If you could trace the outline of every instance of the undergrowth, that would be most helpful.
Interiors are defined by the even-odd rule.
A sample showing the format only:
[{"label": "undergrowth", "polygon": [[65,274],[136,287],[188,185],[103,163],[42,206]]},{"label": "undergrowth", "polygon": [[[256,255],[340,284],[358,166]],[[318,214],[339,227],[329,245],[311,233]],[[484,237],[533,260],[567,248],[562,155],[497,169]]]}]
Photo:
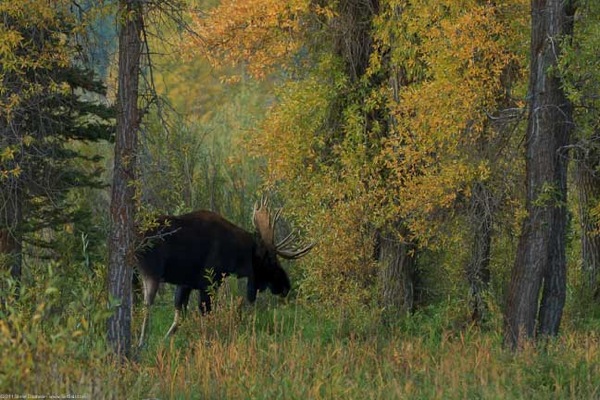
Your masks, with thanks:
[{"label": "undergrowth", "polygon": [[35,294],[23,292],[19,303],[30,307],[6,305],[0,323],[0,395],[79,396],[84,398],[231,399],[431,399],[480,398],[575,399],[600,398],[600,331],[588,328],[598,323],[577,324],[565,321],[565,330],[557,339],[513,353],[502,348],[501,324],[492,323],[482,328],[457,323],[459,306],[446,305],[429,308],[384,324],[376,308],[354,305],[349,309],[343,302],[331,309],[297,299],[279,300],[263,293],[255,306],[247,306],[229,285],[220,289],[213,314],[204,318],[192,308],[177,334],[168,340],[163,337],[173,318],[171,289],[163,290],[153,311],[148,346],[134,353],[131,360],[123,364],[112,359],[102,332],[108,311],[96,297],[90,277],[90,285],[71,296],[58,295],[51,283]]}]

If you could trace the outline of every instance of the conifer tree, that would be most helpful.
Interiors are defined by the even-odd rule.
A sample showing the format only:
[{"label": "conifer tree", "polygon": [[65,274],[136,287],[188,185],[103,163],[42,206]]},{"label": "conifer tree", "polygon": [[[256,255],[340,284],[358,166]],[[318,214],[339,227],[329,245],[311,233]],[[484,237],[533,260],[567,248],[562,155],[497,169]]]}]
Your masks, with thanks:
[{"label": "conifer tree", "polygon": [[83,155],[76,143],[109,140],[113,131],[112,120],[114,111],[102,101],[106,89],[90,70],[85,69],[77,59],[77,47],[73,36],[78,24],[65,0],[51,3],[41,2],[28,3],[14,2],[1,2],[2,26],[0,33],[0,142],[0,253],[14,278],[20,278],[23,242],[45,246],[49,244],[33,234],[44,228],[55,228],[86,216],[74,206],[68,194],[73,189],[85,187],[99,188],[103,186],[100,177],[99,156]]}]

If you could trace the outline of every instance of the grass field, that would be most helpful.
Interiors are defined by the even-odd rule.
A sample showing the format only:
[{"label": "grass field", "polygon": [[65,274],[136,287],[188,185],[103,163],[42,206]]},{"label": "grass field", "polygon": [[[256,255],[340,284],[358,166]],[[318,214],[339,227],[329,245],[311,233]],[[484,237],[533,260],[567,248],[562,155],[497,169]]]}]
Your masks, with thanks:
[{"label": "grass field", "polygon": [[77,395],[97,399],[406,399],[600,399],[600,332],[597,322],[580,326],[567,319],[560,337],[541,346],[527,348],[516,354],[502,349],[501,321],[492,321],[484,330],[457,323],[456,307],[440,307],[421,310],[417,314],[382,324],[377,312],[367,307],[322,307],[293,300],[279,301],[271,296],[262,296],[255,307],[241,306],[241,299],[223,290],[213,315],[202,318],[192,311],[178,333],[170,340],[162,339],[173,317],[170,292],[162,293],[154,310],[148,345],[134,356],[135,360],[122,365],[111,360],[102,339],[89,327],[79,332],[54,329],[63,333],[57,337],[48,327],[42,330],[32,319],[21,321],[22,331],[16,336],[2,323],[3,335],[14,335],[12,342],[3,336],[2,347],[2,369],[0,394],[58,395]]}]

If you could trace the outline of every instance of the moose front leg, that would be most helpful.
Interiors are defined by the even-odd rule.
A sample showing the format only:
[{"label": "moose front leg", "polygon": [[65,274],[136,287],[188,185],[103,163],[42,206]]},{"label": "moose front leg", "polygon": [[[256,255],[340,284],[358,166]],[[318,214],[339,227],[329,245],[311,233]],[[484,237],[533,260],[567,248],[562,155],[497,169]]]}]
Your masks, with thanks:
[{"label": "moose front leg", "polygon": [[257,295],[258,289],[255,284],[255,281],[253,277],[249,277],[247,280],[247,291],[246,296],[249,303],[254,303]]},{"label": "moose front leg", "polygon": [[180,324],[182,317],[185,313],[189,299],[192,288],[188,286],[179,285],[176,289],[174,300],[175,310],[174,320],[165,337],[166,339],[176,332]]},{"label": "moose front leg", "polygon": [[144,300],[143,319],[140,336],[139,340],[138,347],[142,347],[144,343],[145,337],[149,326],[150,312],[150,308],[152,305],[158,289],[159,287],[159,280],[146,276],[142,275],[144,292]]}]

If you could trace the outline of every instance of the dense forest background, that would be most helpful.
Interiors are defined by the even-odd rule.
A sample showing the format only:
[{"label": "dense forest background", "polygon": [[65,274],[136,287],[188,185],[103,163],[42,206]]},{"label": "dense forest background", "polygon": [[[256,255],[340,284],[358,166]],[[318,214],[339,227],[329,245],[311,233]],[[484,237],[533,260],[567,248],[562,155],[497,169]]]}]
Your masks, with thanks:
[{"label": "dense forest background", "polygon": [[[594,398],[600,395],[600,163],[600,4],[595,1],[535,1],[276,0],[22,1],[0,0],[0,281],[0,394],[78,395],[95,398]],[[139,332],[141,300],[131,282],[132,266],[114,261],[135,251],[135,234],[121,240],[113,218],[117,188],[122,188],[132,219],[129,228],[141,233],[162,214],[175,215],[198,209],[212,210],[251,232],[252,204],[265,193],[283,210],[284,228],[297,227],[304,240],[318,244],[306,257],[286,265],[294,288],[285,302],[263,293],[254,308],[242,304],[243,283],[228,280],[215,294],[216,310],[205,318],[191,312],[174,339],[162,339],[172,317],[172,287],[162,287],[147,347],[131,349],[131,336]],[[123,38],[130,26],[138,44],[139,66],[126,74],[125,59],[135,61]],[[124,86],[139,85],[132,104],[134,129],[126,129]]]}]

